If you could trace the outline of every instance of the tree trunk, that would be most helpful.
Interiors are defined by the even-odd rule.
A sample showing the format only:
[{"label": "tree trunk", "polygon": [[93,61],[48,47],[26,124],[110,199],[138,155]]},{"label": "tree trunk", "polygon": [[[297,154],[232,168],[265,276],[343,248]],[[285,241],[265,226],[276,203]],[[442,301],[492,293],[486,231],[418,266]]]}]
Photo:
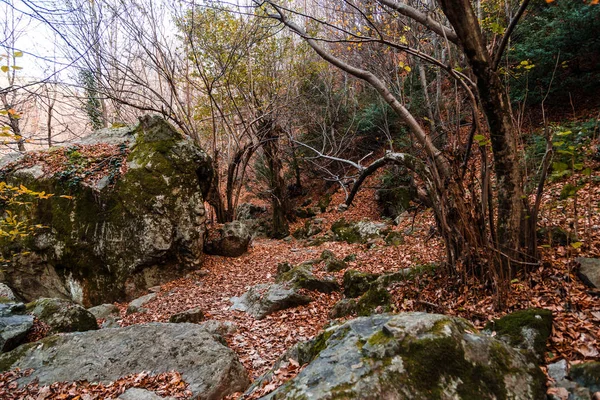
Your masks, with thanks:
[{"label": "tree trunk", "polygon": [[263,148],[269,172],[269,182],[271,198],[272,212],[272,237],[280,239],[289,235],[289,226],[287,217],[290,211],[289,202],[287,196],[285,182],[282,174],[283,170],[281,160],[278,153],[279,136],[275,130],[273,121],[268,121],[263,124],[264,139],[263,140]]},{"label": "tree trunk", "polygon": [[476,77],[482,107],[488,122],[494,159],[494,171],[496,176],[497,198],[497,230],[496,235],[505,277],[509,279],[512,274],[511,262],[523,260],[523,256],[533,254],[530,249],[523,250],[523,237],[528,236],[529,226],[526,222],[521,173],[517,159],[516,137],[510,117],[511,113],[510,103],[498,73],[494,70],[491,58],[488,52],[475,14],[468,0],[439,0],[440,5],[455,31]]}]

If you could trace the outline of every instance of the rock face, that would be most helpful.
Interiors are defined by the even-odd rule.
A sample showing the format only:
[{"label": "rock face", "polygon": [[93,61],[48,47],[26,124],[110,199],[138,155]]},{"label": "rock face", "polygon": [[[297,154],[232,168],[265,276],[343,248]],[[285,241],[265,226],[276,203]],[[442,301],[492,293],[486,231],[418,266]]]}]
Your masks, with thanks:
[{"label": "rock face", "polygon": [[52,333],[67,332],[80,332],[98,329],[96,317],[90,312],[81,306],[70,301],[61,299],[42,298],[28,305],[28,307],[33,315],[43,322],[50,326]]},{"label": "rock face", "polygon": [[600,259],[592,258],[586,258],[580,257],[575,260],[580,263],[580,268],[578,272],[578,275],[583,282],[587,285],[591,287],[600,288]]},{"label": "rock face", "polygon": [[20,168],[19,163],[4,165],[0,173],[10,184],[23,185],[32,190],[54,194],[51,198],[38,202],[35,206],[33,223],[49,227],[40,231],[30,242],[23,245],[30,254],[17,257],[0,277],[12,287],[18,295],[29,301],[42,297],[69,298],[87,307],[104,303],[131,299],[147,288],[182,275],[187,271],[198,266],[202,257],[205,217],[203,195],[208,189],[213,174],[209,157],[189,140],[185,139],[160,117],[143,117],[137,125],[124,128],[101,130],[86,138],[65,145],[73,159],[63,167],[72,168],[69,163],[86,164],[74,146],[95,145],[99,143],[117,145],[126,157],[121,169],[127,171],[119,178],[118,168],[92,185],[69,179],[69,174],[45,172],[41,166]]},{"label": "rock face", "polygon": [[6,352],[12,350],[22,343],[30,329],[32,328],[34,319],[33,316],[25,314],[26,310],[25,305],[21,303],[7,303],[3,304],[0,304],[0,352]]},{"label": "rock face", "polygon": [[[545,377],[537,366],[529,362],[528,358],[502,341],[477,333],[475,328],[462,319],[427,313],[407,313],[395,315],[388,314],[359,318],[328,329],[311,341],[297,346],[290,354],[301,364],[310,362],[296,377],[262,399],[287,399],[296,398],[327,399],[339,398],[348,399],[491,399],[540,400],[545,398]],[[258,386],[264,380],[258,379]]]},{"label": "rock face", "polygon": [[238,257],[247,252],[251,237],[250,232],[243,221],[235,221],[226,223],[218,230],[216,238],[206,243],[205,252],[209,254],[225,256],[226,257]]},{"label": "rock face", "polygon": [[23,345],[13,351],[0,356],[0,370],[4,371],[16,368],[31,368],[35,370],[31,376],[22,378],[18,381],[20,385],[39,378],[40,386],[60,381],[84,380],[105,382],[112,381],[129,374],[149,371],[154,374],[175,370],[182,373],[183,379],[189,383],[195,398],[208,399],[220,399],[231,393],[245,390],[249,383],[247,373],[232,350],[221,344],[210,334],[204,331],[194,324],[173,324],[151,323],[120,328],[50,336],[35,343]]},{"label": "rock face", "polygon": [[258,319],[262,319],[267,315],[279,310],[307,304],[313,300],[309,297],[298,293],[295,288],[288,288],[280,284],[259,284],[251,288],[243,295],[239,297],[234,297],[230,300],[233,304],[229,309],[242,311],[246,312]]}]

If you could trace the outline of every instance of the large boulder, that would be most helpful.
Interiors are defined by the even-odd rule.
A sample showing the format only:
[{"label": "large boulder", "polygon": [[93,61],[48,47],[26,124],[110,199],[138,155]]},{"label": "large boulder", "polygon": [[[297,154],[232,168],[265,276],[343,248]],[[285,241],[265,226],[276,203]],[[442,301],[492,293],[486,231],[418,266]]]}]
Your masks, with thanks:
[{"label": "large boulder", "polygon": [[51,333],[68,332],[80,332],[98,329],[96,317],[90,312],[80,305],[64,299],[48,298],[43,298],[27,305],[28,310],[41,321],[48,325]]},{"label": "large boulder", "polygon": [[233,303],[230,309],[233,310],[244,311],[258,319],[261,319],[274,312],[285,309],[307,304],[312,301],[311,297],[299,293],[297,289],[293,287],[287,287],[281,284],[260,284],[252,287],[240,297],[234,297],[229,300]]},{"label": "large boulder", "polygon": [[12,350],[22,343],[33,326],[34,319],[33,316],[26,314],[26,308],[24,304],[20,303],[4,303],[0,305],[0,352],[6,352]]},{"label": "large boulder", "polygon": [[[501,399],[528,400],[545,399],[545,377],[537,365],[528,361],[527,357],[507,344],[492,337],[477,333],[476,329],[464,320],[443,315],[416,312],[394,315],[388,314],[363,317],[329,328],[308,343],[300,344],[286,356],[293,358],[301,364],[310,363],[299,374],[263,399],[289,399],[293,398],[328,399]],[[259,387],[266,382],[260,378],[253,387]]]},{"label": "large boulder", "polygon": [[127,375],[145,371],[155,374],[171,371],[179,371],[187,383],[195,398],[208,399],[220,399],[237,391],[243,391],[249,384],[248,374],[233,351],[219,342],[214,336],[206,332],[194,324],[175,324],[151,323],[120,328],[50,336],[35,343],[23,345],[13,351],[0,356],[0,370],[5,371],[17,368],[25,369],[34,368],[33,374],[18,379],[19,385],[26,384],[38,378],[40,386],[62,381],[86,380],[90,382],[107,382],[116,380]]},{"label": "large boulder", "polygon": [[[47,227],[36,231],[35,235],[22,243],[11,243],[1,247],[17,255],[0,276],[0,280],[7,282],[19,296],[29,301],[42,297],[69,298],[88,307],[99,304],[127,300],[137,296],[148,288],[180,276],[201,264],[206,220],[202,194],[207,192],[212,176],[211,162],[208,156],[190,140],[186,139],[162,118],[149,116],[141,118],[138,124],[130,127],[101,130],[88,137],[43,152],[27,153],[15,162],[13,157],[8,164],[0,161],[0,175],[10,184],[23,185],[32,190],[53,194],[49,199],[37,201],[33,206],[32,224]],[[95,149],[100,155],[90,155],[90,149]]]},{"label": "large boulder", "polygon": [[251,234],[245,223],[241,221],[234,221],[225,224],[217,230],[216,237],[207,242],[205,246],[205,252],[208,254],[225,256],[226,257],[238,257],[247,252],[251,239]]}]

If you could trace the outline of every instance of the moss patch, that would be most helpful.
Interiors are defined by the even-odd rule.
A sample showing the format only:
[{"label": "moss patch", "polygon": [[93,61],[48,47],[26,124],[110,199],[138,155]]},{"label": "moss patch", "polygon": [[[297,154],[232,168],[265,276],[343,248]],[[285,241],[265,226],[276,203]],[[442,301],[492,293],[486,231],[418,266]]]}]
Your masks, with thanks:
[{"label": "moss patch", "polygon": [[546,348],[546,343],[552,331],[552,312],[549,310],[533,308],[532,309],[522,310],[514,312],[499,319],[488,323],[485,328],[486,330],[495,331],[499,337],[508,342],[511,346],[523,349],[533,349],[539,360],[543,360],[544,353]]},{"label": "moss patch", "polygon": [[391,310],[391,295],[386,289],[376,285],[375,287],[371,287],[367,292],[360,297],[356,305],[356,311],[358,316],[367,316],[372,314],[377,311],[386,312]]}]

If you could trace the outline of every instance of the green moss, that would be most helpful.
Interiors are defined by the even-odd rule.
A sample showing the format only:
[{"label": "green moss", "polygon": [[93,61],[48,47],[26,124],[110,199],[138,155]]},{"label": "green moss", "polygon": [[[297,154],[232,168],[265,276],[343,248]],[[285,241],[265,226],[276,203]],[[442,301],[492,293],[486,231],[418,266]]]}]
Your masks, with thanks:
[{"label": "green moss", "polygon": [[462,400],[478,400],[484,398],[495,398],[499,400],[506,399],[506,390],[504,386],[504,371],[493,371],[492,368],[479,365],[475,366],[466,360],[464,351],[455,338],[444,336],[419,340],[408,344],[403,358],[408,379],[411,386],[419,390],[420,394],[426,398],[441,398],[444,386],[450,380],[460,380],[456,390]]},{"label": "green moss", "polygon": [[345,261],[335,259],[331,259],[326,262],[326,270],[329,272],[337,272],[347,268],[347,265]]},{"label": "green moss", "polygon": [[388,343],[395,338],[391,335],[387,334],[382,330],[380,330],[373,334],[367,341],[367,343],[372,346],[379,345],[383,345]]},{"label": "green moss", "polygon": [[326,330],[324,331],[311,341],[310,356],[310,361],[314,360],[327,346],[327,342],[329,339],[336,331],[333,329],[331,330]]},{"label": "green moss", "polygon": [[[552,330],[552,313],[550,310],[531,308],[533,309],[522,310],[514,312],[499,319],[488,323],[485,328],[487,330],[495,331],[499,337],[506,338],[511,346],[526,349],[531,346],[541,360],[546,348],[546,342],[550,335]],[[523,329],[526,329],[535,332],[532,344]]]},{"label": "green moss", "polygon": [[15,363],[16,363],[24,357],[28,351],[30,349],[38,345],[38,343],[28,343],[22,345],[11,351],[0,355],[0,371],[9,371]]},{"label": "green moss", "polygon": [[0,304],[14,303],[15,301],[4,296],[0,296]]},{"label": "green moss", "polygon": [[320,198],[317,204],[317,206],[323,214],[325,212],[327,208],[331,202],[331,196],[330,194],[326,194],[326,195]]},{"label": "green moss", "polygon": [[375,285],[377,286],[372,287],[364,294],[360,297],[357,303],[356,308],[357,315],[362,316],[367,316],[373,314],[379,307],[382,312],[390,311],[391,294],[386,289]]},{"label": "green moss", "polygon": [[335,240],[340,241],[344,241],[351,244],[354,243],[360,243],[362,240],[361,236],[358,230],[354,224],[347,222],[343,218],[332,223],[331,230],[333,231]]},{"label": "green moss", "polygon": [[385,240],[386,244],[396,246],[403,244],[404,244],[404,237],[402,233],[394,231],[391,231],[385,238]]},{"label": "green moss", "polygon": [[365,273],[360,271],[354,270],[347,270],[344,274],[343,278],[344,296],[352,298],[359,297],[369,289],[370,285],[378,279],[380,275],[376,274]]}]

